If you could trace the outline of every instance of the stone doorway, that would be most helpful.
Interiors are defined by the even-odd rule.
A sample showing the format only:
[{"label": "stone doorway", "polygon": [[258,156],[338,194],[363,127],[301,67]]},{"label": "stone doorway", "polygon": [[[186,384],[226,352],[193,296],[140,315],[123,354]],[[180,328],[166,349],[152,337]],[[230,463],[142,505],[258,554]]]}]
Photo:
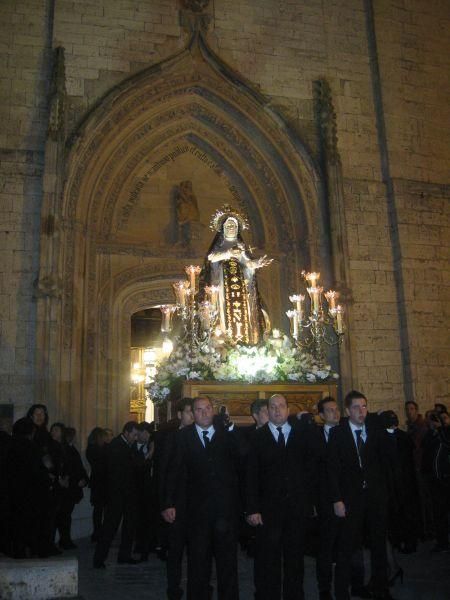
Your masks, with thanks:
[{"label": "stone doorway", "polygon": [[[37,359],[40,377],[38,395],[58,418],[76,426],[83,438],[94,425],[109,426],[117,432],[129,414],[131,315],[150,307],[172,301],[171,284],[182,276],[185,264],[202,264],[211,239],[208,223],[211,213],[226,202],[245,210],[252,225],[248,240],[257,253],[266,253],[275,259],[271,272],[264,273],[259,287],[275,326],[286,328],[283,316],[289,293],[296,289],[301,269],[320,266],[325,284],[331,283],[331,263],[329,255],[322,185],[314,161],[300,141],[259,92],[231,72],[199,37],[197,42],[170,59],[135,76],[111,91],[87,117],[72,139],[50,136],[47,145],[45,194],[38,303],[39,336]],[[177,209],[184,201],[189,208],[188,212]]]}]

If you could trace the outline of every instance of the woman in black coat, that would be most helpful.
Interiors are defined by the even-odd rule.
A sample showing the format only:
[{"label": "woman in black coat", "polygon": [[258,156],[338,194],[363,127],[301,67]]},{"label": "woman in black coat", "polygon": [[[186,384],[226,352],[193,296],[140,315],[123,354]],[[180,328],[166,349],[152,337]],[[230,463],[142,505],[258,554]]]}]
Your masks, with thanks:
[{"label": "woman in black coat", "polygon": [[61,450],[58,444],[54,442],[47,428],[49,418],[46,406],[42,404],[33,404],[27,412],[27,417],[32,421],[36,428],[33,440],[35,450],[46,470],[48,478],[52,481],[48,489],[42,490],[36,499],[39,516],[38,548],[37,552],[40,557],[52,556],[61,554],[54,544],[54,536],[56,516],[58,506],[60,487],[59,479],[61,474]]},{"label": "woman in black coat", "polygon": [[10,512],[9,544],[8,553],[15,558],[27,558],[36,555],[45,555],[40,534],[42,507],[46,500],[51,486],[51,480],[39,454],[33,442],[33,437],[35,433],[35,426],[29,418],[22,418],[15,422],[13,428],[13,433],[6,463],[6,478],[8,483]]}]

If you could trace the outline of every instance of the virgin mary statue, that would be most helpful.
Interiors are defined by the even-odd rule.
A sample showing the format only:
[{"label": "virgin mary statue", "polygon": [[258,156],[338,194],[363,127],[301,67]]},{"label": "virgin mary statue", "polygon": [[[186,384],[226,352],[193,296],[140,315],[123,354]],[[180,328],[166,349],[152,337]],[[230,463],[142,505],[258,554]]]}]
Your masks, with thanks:
[{"label": "virgin mary statue", "polygon": [[270,324],[267,314],[263,309],[257,286],[256,271],[273,261],[265,256],[257,259],[253,258],[250,249],[245,243],[242,237],[241,232],[249,227],[247,220],[242,214],[226,205],[213,215],[210,226],[216,233],[207,255],[201,277],[205,286],[218,286],[219,322],[222,331],[232,342],[250,345],[258,344],[263,338],[264,334],[270,330]]}]

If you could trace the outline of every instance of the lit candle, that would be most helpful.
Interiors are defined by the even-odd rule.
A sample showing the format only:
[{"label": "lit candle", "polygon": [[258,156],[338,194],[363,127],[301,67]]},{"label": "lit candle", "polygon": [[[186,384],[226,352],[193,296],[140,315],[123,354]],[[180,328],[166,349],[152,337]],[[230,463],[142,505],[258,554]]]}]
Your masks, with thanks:
[{"label": "lit candle", "polygon": [[286,315],[290,318],[291,327],[291,331],[292,335],[296,340],[298,337],[299,330],[298,327],[298,315],[296,310],[290,310],[286,312]]},{"label": "lit candle", "polygon": [[209,301],[205,301],[201,303],[200,302],[199,311],[202,328],[207,332],[210,328],[211,312],[210,314],[211,306],[211,305]]},{"label": "lit candle", "polygon": [[175,294],[177,302],[181,307],[184,307],[186,303],[186,292],[189,286],[189,282],[188,282],[184,280],[180,280],[173,284],[173,287]]},{"label": "lit candle", "polygon": [[343,308],[341,305],[337,305],[336,310],[337,330],[338,335],[343,333]]},{"label": "lit candle", "polygon": [[300,294],[294,294],[296,295],[289,296],[289,300],[296,305],[296,309],[298,314],[298,321],[302,323],[303,317],[303,303],[305,299],[305,296]]},{"label": "lit candle", "polygon": [[339,293],[335,291],[331,290],[329,290],[329,291],[325,293],[325,297],[327,300],[329,307],[330,311],[334,311],[332,310],[335,309],[336,303],[336,301],[339,297]]},{"label": "lit candle", "polygon": [[167,333],[171,331],[171,321],[172,315],[176,308],[174,305],[161,305],[160,308],[162,315],[161,331]]},{"label": "lit candle", "polygon": [[200,276],[201,268],[198,266],[191,265],[185,267],[185,271],[188,276],[192,293],[194,296],[196,294],[198,290],[197,281],[199,274]]},{"label": "lit candle", "polygon": [[320,304],[320,291],[318,290],[322,290],[322,288],[312,287],[308,288],[307,289],[307,290],[311,300],[311,308],[313,313],[317,313],[319,312]]},{"label": "lit candle", "polygon": [[208,296],[211,303],[214,308],[216,308],[218,303],[218,299],[219,287],[217,286],[205,286],[205,291]]},{"label": "lit candle", "polygon": [[307,273],[304,275],[305,279],[309,281],[312,288],[315,288],[318,280],[320,277],[320,273],[314,272],[310,272],[312,273]]}]

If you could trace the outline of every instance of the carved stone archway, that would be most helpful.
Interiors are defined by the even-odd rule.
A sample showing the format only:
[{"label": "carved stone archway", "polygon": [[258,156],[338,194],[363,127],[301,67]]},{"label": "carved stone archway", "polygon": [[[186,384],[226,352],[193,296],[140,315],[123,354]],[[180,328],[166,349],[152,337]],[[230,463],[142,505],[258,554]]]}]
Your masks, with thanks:
[{"label": "carved stone archway", "polygon": [[[211,173],[230,192],[230,201],[246,211],[253,225],[253,244],[278,259],[271,285],[272,303],[280,313],[289,292],[295,289],[301,268],[320,266],[326,282],[330,279],[323,192],[318,169],[305,147],[271,106],[269,101],[222,62],[209,48],[202,35],[196,33],[184,51],[134,76],[112,90],[86,118],[73,137],[63,146],[61,138],[48,142],[46,191],[43,212],[44,223],[51,221],[53,228],[42,235],[40,281],[56,282],[57,293],[44,293],[38,298],[39,325],[38,370],[41,374],[40,395],[52,407],[52,413],[78,426],[83,434],[96,423],[117,427],[127,412],[128,358],[130,317],[133,312],[170,299],[170,283],[181,276],[186,260],[186,250],[170,246],[158,249],[149,241],[128,239],[123,234],[141,199],[142,191],[159,169],[180,160],[185,148],[202,163],[214,164]],[[190,260],[201,261],[203,255],[191,255]]]}]

